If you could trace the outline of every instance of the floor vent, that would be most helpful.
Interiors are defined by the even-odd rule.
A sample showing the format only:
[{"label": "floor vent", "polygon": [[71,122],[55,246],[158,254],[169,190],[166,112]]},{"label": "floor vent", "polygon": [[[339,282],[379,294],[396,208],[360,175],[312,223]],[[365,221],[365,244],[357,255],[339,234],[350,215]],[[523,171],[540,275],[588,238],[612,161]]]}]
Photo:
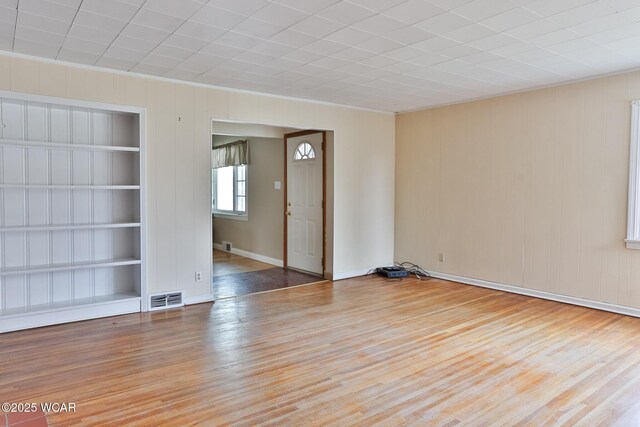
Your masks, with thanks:
[{"label": "floor vent", "polygon": [[232,246],[231,242],[223,241],[222,242],[222,250],[229,252],[233,251],[232,250]]},{"label": "floor vent", "polygon": [[182,290],[178,292],[174,292],[161,294],[155,294],[150,296],[150,302],[149,311],[166,309],[180,307],[184,305],[183,301],[183,297]]}]

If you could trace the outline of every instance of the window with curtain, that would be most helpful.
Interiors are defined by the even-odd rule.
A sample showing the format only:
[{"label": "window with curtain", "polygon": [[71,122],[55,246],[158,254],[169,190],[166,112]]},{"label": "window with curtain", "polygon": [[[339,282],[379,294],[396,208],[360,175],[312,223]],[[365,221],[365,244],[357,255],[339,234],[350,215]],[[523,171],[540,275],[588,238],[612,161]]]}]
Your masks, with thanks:
[{"label": "window with curtain", "polygon": [[247,213],[247,201],[248,197],[247,190],[248,141],[243,140],[213,147],[212,152],[212,212],[220,214],[246,217]]}]

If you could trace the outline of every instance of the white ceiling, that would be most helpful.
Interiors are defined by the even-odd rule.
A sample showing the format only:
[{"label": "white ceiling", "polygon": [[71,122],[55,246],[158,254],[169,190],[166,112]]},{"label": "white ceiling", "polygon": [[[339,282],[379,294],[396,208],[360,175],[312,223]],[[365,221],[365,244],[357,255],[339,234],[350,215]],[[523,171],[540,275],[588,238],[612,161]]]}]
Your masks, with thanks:
[{"label": "white ceiling", "polygon": [[0,0],[0,50],[214,85],[389,111],[403,111],[466,100],[609,73],[640,66],[640,0],[245,0]]}]

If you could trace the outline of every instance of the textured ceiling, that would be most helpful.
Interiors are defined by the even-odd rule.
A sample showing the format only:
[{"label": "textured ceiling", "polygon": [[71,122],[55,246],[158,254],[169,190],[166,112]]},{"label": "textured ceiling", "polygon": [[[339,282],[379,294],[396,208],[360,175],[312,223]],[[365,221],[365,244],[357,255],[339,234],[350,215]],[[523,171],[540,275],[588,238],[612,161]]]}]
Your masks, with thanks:
[{"label": "textured ceiling", "polygon": [[403,111],[455,102],[609,73],[640,66],[640,0],[625,0],[247,0],[0,0],[0,50],[226,87],[390,111]]}]

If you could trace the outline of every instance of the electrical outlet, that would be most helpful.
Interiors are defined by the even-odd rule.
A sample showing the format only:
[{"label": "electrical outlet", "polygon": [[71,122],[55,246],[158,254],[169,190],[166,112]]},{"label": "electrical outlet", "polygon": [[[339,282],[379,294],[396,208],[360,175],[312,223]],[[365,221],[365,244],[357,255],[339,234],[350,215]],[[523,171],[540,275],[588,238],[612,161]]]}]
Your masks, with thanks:
[{"label": "electrical outlet", "polygon": [[203,279],[202,272],[196,272],[195,275],[195,281],[198,282],[202,281]]},{"label": "electrical outlet", "polygon": [[445,262],[445,254],[443,253],[439,253],[439,261],[441,262]]}]

